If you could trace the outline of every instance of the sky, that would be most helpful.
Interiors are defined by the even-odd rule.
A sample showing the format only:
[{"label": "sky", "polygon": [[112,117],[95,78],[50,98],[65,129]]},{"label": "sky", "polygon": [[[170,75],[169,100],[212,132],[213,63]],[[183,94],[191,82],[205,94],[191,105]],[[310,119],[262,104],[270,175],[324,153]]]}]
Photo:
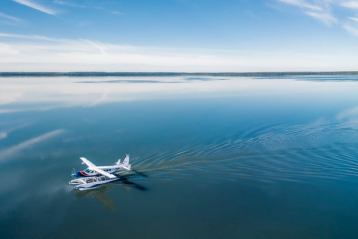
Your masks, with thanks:
[{"label": "sky", "polygon": [[218,72],[286,71],[333,71],[358,70],[358,0],[166,0],[4,0],[0,0],[0,71],[157,71]]}]

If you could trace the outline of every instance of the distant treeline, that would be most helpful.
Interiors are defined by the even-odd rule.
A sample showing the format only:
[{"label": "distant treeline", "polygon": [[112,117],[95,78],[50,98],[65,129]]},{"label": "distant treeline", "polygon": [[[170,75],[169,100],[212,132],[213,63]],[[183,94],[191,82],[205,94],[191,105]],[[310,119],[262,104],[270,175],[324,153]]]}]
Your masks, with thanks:
[{"label": "distant treeline", "polygon": [[155,76],[159,77],[176,76],[223,76],[221,77],[230,76],[241,76],[264,77],[277,77],[307,75],[358,75],[358,71],[342,71],[338,72],[218,72],[214,73],[196,72],[0,72],[0,77],[93,77],[102,77],[121,76],[132,77],[141,76],[146,77]]}]

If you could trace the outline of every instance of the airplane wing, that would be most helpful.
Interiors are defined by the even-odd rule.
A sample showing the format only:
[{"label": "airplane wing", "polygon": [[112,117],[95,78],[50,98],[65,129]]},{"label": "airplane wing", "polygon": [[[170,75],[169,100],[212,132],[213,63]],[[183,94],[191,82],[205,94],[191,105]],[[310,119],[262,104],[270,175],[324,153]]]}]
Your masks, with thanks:
[{"label": "airplane wing", "polygon": [[86,158],[82,157],[79,159],[81,159],[83,163],[87,165],[89,169],[90,169],[97,172],[98,173],[102,175],[112,179],[115,178],[116,178],[116,176],[107,172],[106,172],[103,170],[99,168],[88,160]]},{"label": "airplane wing", "polygon": [[116,178],[116,176],[107,172],[106,172],[103,170],[96,167],[95,168],[91,168],[91,170],[95,171],[100,174],[102,174],[102,175],[112,179],[115,178]]},{"label": "airplane wing", "polygon": [[83,157],[80,157],[80,159],[81,159],[83,163],[81,164],[85,164],[90,168],[95,167],[97,166],[92,163],[87,159]]}]

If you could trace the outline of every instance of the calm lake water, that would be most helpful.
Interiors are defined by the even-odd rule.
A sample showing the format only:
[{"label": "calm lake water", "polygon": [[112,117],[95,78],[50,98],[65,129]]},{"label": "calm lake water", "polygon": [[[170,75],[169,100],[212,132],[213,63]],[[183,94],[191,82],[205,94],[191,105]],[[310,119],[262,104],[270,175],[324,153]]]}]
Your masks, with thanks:
[{"label": "calm lake water", "polygon": [[[280,77],[264,76],[256,77],[211,76],[133,77],[20,77],[0,78],[0,238],[226,238],[358,238],[358,75],[288,75]],[[124,180],[90,191],[76,192],[68,185],[72,169],[81,169],[80,156],[84,156],[99,166],[112,164],[128,152],[136,174]]]}]

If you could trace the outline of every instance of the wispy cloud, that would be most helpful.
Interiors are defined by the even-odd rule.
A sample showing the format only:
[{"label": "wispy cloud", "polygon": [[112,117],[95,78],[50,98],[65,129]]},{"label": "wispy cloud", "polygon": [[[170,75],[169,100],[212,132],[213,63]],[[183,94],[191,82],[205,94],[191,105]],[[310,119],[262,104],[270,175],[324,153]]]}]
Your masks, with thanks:
[{"label": "wispy cloud", "polygon": [[278,2],[296,7],[300,9],[307,15],[320,21],[330,26],[334,25],[338,26],[342,28],[348,32],[353,35],[358,36],[358,18],[356,17],[358,13],[358,0],[277,0]]},{"label": "wispy cloud", "polygon": [[[329,49],[330,53],[323,54],[319,51],[312,50],[304,53],[299,48],[297,51],[287,50],[264,51],[259,48],[252,50],[229,51],[218,49],[185,49],[124,45],[84,39],[60,39],[37,35],[26,35],[0,32],[0,71],[207,71],[274,71],[289,70],[294,71],[301,70],[305,71],[316,70],[352,70],[358,68],[358,62],[353,50],[344,55],[335,53],[333,49]],[[12,99],[3,99],[7,101]]]},{"label": "wispy cloud", "polygon": [[13,24],[15,23],[16,24],[21,22],[23,21],[19,18],[6,14],[2,12],[0,12],[0,18],[4,19],[8,21]]},{"label": "wispy cloud", "polygon": [[52,1],[56,4],[60,5],[65,6],[76,8],[88,8],[88,5],[80,4],[76,3],[73,1],[57,0]]},{"label": "wispy cloud", "polygon": [[358,37],[358,26],[355,24],[353,24],[348,22],[344,24],[343,27],[346,31],[353,35]]},{"label": "wispy cloud", "polygon": [[0,32],[0,38],[17,39],[23,40],[38,41],[44,41],[53,42],[66,41],[66,39],[54,38],[50,38],[46,36],[38,35],[31,35],[20,34],[8,33]]},{"label": "wispy cloud", "polygon": [[[147,71],[151,69],[156,70],[169,68],[172,70],[182,67],[186,69],[200,67],[231,66],[239,61],[207,53],[196,54],[189,51],[178,51],[174,49],[163,49],[113,44],[83,39],[57,39],[36,35],[25,35],[0,32],[0,50],[0,54],[5,57],[0,58],[0,70],[10,70],[9,65],[20,67],[25,65],[32,66],[41,66],[41,70],[46,70],[42,67],[51,67],[47,70],[57,70],[63,71],[80,70],[90,70],[95,68],[98,70],[142,70]],[[1,41],[2,37],[5,41]]]},{"label": "wispy cloud", "polygon": [[115,11],[111,11],[111,14],[120,16],[124,15],[124,13],[120,11],[114,10]]},{"label": "wispy cloud", "polygon": [[350,20],[354,22],[357,22],[358,24],[358,17],[349,17],[349,21]]},{"label": "wispy cloud", "polygon": [[331,25],[337,23],[338,20],[328,11],[307,11],[306,13],[307,15],[316,19],[328,25]]},{"label": "wispy cloud", "polygon": [[115,15],[120,16],[124,15],[125,14],[121,11],[115,9],[119,7],[118,6],[114,6],[116,2],[115,1],[113,2],[103,1],[100,3],[110,3],[111,6],[109,7],[100,6],[99,4],[88,4],[90,3],[84,4],[83,2],[79,3],[74,1],[66,0],[54,0],[53,3],[65,7],[73,8],[86,9],[92,9],[102,11]]},{"label": "wispy cloud", "polygon": [[56,15],[57,13],[57,11],[49,7],[42,5],[31,0],[12,0],[17,3],[28,7],[44,13],[51,15]]},{"label": "wispy cloud", "polygon": [[358,2],[357,0],[353,1],[355,0],[352,0],[348,1],[342,1],[340,5],[343,7],[353,9],[358,9]]},{"label": "wispy cloud", "polygon": [[36,145],[47,141],[64,133],[64,130],[60,129],[56,130],[54,130],[43,134],[41,135],[27,140],[15,145],[1,151],[0,152],[0,160],[8,159],[15,156],[16,155],[23,151]]},{"label": "wispy cloud", "polygon": [[279,2],[297,7],[299,7],[305,14],[318,20],[328,25],[331,25],[338,22],[337,18],[332,14],[331,9],[331,1],[329,0],[308,1],[304,0],[278,0]]},{"label": "wispy cloud", "polygon": [[305,10],[314,11],[322,11],[322,7],[318,4],[318,5],[314,3],[307,2],[306,0],[279,0],[280,2],[295,6],[299,7]]}]

